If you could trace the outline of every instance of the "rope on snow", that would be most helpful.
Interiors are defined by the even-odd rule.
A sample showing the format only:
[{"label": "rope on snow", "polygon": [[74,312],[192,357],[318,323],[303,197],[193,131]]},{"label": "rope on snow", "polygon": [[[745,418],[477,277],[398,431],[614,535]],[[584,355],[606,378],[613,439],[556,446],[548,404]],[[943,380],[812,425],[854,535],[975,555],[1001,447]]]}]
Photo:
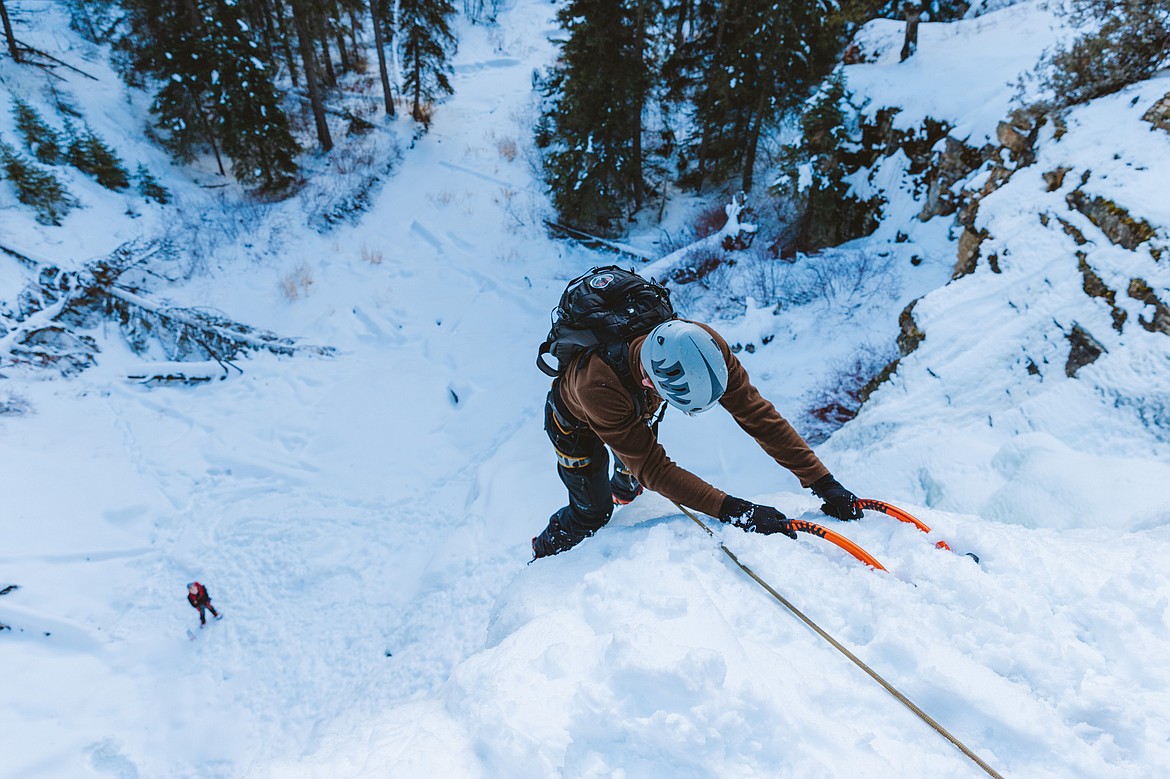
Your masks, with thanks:
[{"label": "rope on snow", "polygon": [[[999,773],[895,687],[802,612],[744,563],[720,541],[718,546],[734,564],[758,584],[782,605],[884,688],[889,693],[923,721],[952,744],[994,779],[1004,779]],[[679,504],[674,503],[680,510],[703,529],[711,537],[716,538],[710,527],[689,510]]]}]

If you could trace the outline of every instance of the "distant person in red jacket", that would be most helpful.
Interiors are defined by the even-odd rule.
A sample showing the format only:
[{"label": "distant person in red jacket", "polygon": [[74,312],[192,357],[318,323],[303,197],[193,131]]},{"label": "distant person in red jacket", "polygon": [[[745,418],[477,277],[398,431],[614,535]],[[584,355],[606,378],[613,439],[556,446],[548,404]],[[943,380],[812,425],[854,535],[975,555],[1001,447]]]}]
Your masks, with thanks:
[{"label": "distant person in red jacket", "polygon": [[198,610],[201,624],[201,628],[206,624],[205,609],[210,611],[217,620],[223,618],[211,604],[211,600],[207,590],[203,585],[196,581],[188,584],[188,600],[192,607]]}]

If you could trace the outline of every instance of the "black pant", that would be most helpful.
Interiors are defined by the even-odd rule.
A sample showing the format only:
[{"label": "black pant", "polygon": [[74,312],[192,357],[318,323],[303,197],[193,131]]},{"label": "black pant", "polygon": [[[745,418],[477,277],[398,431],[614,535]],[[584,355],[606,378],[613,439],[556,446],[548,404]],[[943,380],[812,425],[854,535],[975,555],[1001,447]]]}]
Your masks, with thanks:
[{"label": "black pant", "polygon": [[209,601],[205,603],[197,604],[196,607],[199,613],[201,625],[206,624],[205,609],[210,610],[213,615],[218,618],[218,614]]},{"label": "black pant", "polygon": [[558,461],[557,472],[569,493],[569,504],[552,514],[547,527],[533,542],[535,557],[545,557],[569,549],[604,526],[612,515],[615,495],[630,500],[641,489],[635,478],[614,455],[615,471],[611,479],[609,471],[609,453],[604,443],[590,428],[567,412],[559,398],[558,389],[555,382],[546,399],[545,416],[545,430],[555,450]]}]

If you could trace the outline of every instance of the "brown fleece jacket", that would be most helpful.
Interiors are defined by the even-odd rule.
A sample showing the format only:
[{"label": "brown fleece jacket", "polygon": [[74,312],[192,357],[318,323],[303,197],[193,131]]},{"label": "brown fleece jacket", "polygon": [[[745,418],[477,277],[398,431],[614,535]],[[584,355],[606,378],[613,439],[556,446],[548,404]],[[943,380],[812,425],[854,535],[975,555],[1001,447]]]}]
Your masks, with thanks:
[{"label": "brown fleece jacket", "polygon": [[[646,414],[637,418],[634,402],[616,374],[600,356],[592,355],[574,363],[559,381],[559,393],[566,409],[585,424],[609,446],[645,487],[683,505],[716,517],[727,494],[676,464],[667,454],[647,422],[663,401],[651,388],[646,390]],[[719,402],[777,463],[791,471],[805,487],[830,473],[804,440],[751,383],[746,372],[723,338],[706,324],[696,323],[712,334],[728,365],[728,387]],[[630,343],[630,369],[635,378],[643,375],[640,365],[640,351],[646,336],[640,336]]]}]

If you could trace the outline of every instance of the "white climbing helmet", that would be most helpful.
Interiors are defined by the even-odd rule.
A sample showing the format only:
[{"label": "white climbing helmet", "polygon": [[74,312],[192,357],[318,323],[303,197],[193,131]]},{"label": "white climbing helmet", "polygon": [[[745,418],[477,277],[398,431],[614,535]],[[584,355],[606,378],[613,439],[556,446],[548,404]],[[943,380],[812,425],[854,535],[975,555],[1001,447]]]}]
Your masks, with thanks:
[{"label": "white climbing helmet", "polygon": [[681,320],[670,320],[655,327],[649,334],[643,344],[640,355],[641,365],[657,393],[670,404],[689,414],[697,414],[710,408],[719,401],[727,386],[728,368],[720,348],[710,333],[696,324]]}]

